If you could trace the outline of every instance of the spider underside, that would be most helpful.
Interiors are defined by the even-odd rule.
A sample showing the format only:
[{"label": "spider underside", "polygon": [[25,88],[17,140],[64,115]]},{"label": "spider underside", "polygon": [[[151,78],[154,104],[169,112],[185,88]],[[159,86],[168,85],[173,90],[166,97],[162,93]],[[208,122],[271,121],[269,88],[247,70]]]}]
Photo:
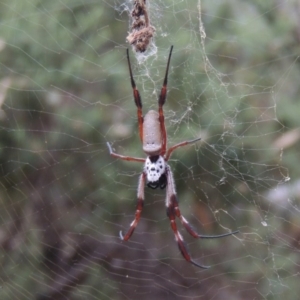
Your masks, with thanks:
[{"label": "spider underside", "polygon": [[139,158],[121,155],[114,153],[109,143],[107,143],[111,156],[129,161],[144,162],[144,167],[139,179],[137,194],[137,204],[135,217],[124,237],[121,231],[120,234],[121,240],[128,241],[135,229],[140,219],[144,201],[144,188],[146,181],[148,187],[154,189],[159,188],[163,189],[166,188],[166,202],[167,215],[169,218],[174,235],[180,251],[184,258],[189,262],[198,267],[206,269],[210,267],[198,264],[191,258],[182,236],[179,232],[175,221],[176,216],[190,235],[195,238],[202,238],[211,239],[224,237],[238,233],[238,231],[213,236],[201,235],[196,232],[181,214],[178,204],[174,180],[172,172],[167,162],[174,150],[180,147],[195,143],[202,138],[182,142],[173,146],[167,150],[167,137],[164,119],[163,106],[165,103],[167,92],[167,85],[168,73],[173,46],[171,46],[166,69],[165,77],[158,101],[158,112],[151,110],[143,117],[142,112],[142,103],[140,95],[133,78],[128,49],[127,50],[127,57],[129,69],[131,84],[133,91],[134,100],[137,107],[137,113],[140,138],[143,144],[143,151],[147,154],[147,158]]}]

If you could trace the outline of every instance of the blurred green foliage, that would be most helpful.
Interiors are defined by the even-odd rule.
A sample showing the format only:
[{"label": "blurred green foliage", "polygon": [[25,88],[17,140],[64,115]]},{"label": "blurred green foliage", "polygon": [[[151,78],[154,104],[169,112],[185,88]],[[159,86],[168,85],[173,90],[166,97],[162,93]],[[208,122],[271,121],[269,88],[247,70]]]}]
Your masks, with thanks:
[{"label": "blurred green foliage", "polygon": [[[295,299],[298,293],[297,274],[299,227],[297,212],[292,205],[287,207],[289,191],[281,197],[279,202],[272,202],[268,194],[292,177],[291,185],[299,179],[299,68],[300,37],[299,4],[295,1],[202,1],[202,20],[206,33],[205,50],[200,39],[198,1],[149,1],[151,22],[156,28],[156,54],[139,63],[134,52],[130,51],[135,79],[142,96],[145,111],[155,107],[165,69],[170,44],[175,45],[169,76],[169,95],[164,109],[170,144],[201,136],[203,140],[194,147],[178,150],[170,162],[176,181],[181,211],[201,233],[222,233],[226,230],[241,229],[238,238],[196,241],[184,235],[192,255],[198,261],[208,261],[214,267],[201,273],[182,259],[175,244],[163,203],[164,191],[145,189],[146,201],[143,216],[131,242],[121,243],[117,233],[130,224],[134,215],[137,180],[142,168],[139,164],[119,161],[109,156],[106,141],[111,142],[116,152],[134,156],[143,156],[137,130],[136,109],[132,96],[125,52],[128,27],[127,1],[75,1],[11,0],[0,3],[0,104],[0,164],[1,168],[0,205],[1,299],[139,299],[142,294],[144,299],[190,298],[198,299]],[[299,201],[297,193],[290,201]]]}]

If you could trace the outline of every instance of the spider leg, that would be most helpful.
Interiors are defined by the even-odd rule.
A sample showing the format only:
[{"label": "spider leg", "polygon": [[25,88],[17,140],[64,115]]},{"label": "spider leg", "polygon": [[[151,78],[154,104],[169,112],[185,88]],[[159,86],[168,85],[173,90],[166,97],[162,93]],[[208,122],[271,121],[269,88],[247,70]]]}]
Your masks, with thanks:
[{"label": "spider leg", "polygon": [[167,177],[167,191],[166,200],[167,214],[169,218],[171,223],[171,227],[174,233],[177,244],[182,255],[186,260],[196,266],[204,269],[208,269],[210,267],[208,266],[204,266],[197,263],[192,259],[189,253],[186,245],[181,234],[179,232],[175,221],[176,215],[176,209],[174,205],[174,201],[173,198],[177,199],[176,198],[176,194],[175,189],[174,182],[170,168],[167,165],[167,171],[166,169]]},{"label": "spider leg", "polygon": [[175,216],[179,218],[182,224],[185,228],[189,234],[195,238],[212,239],[216,238],[220,238],[236,234],[240,231],[237,230],[232,232],[219,235],[201,235],[196,232],[189,223],[182,215],[179,208],[178,203],[173,176],[169,166],[167,168],[167,183],[170,189],[169,194],[169,206],[173,208],[172,209],[174,212]]},{"label": "spider leg", "polygon": [[117,158],[128,161],[145,162],[145,159],[143,158],[139,158],[127,156],[124,156],[113,152],[110,144],[107,141],[107,145],[109,149],[110,155],[116,158]]},{"label": "spider leg", "polygon": [[178,217],[185,228],[189,234],[195,238],[208,238],[206,239],[220,238],[235,234],[240,231],[236,231],[219,235],[209,236],[211,235],[201,235],[196,232],[182,215],[179,209],[178,203],[176,195],[175,185],[172,173],[168,164],[166,168],[167,180],[167,199],[166,197],[167,214],[171,222],[171,226],[173,231],[180,250],[185,259],[195,265],[202,268],[210,268],[208,267],[202,266],[193,261],[190,256],[185,245],[182,237],[178,231],[175,221],[175,218]]},{"label": "spider leg", "polygon": [[140,218],[144,203],[144,187],[145,183],[146,173],[143,172],[140,176],[138,187],[137,198],[137,205],[136,209],[135,218],[131,224],[129,229],[125,235],[124,237],[121,230],[120,232],[120,236],[121,240],[127,241],[130,238],[134,231],[140,219]]},{"label": "spider leg", "polygon": [[171,197],[171,206],[173,207],[175,214],[180,220],[182,224],[185,228],[189,234],[195,238],[200,238],[209,239],[220,238],[236,234],[240,231],[237,230],[232,232],[219,235],[201,235],[196,232],[189,223],[181,214],[178,204],[177,198],[175,194],[174,193]]},{"label": "spider leg", "polygon": [[131,84],[133,91],[134,100],[137,107],[137,113],[139,129],[139,133],[141,141],[143,142],[143,122],[142,107],[142,103],[140,95],[133,78],[132,70],[129,55],[129,51],[127,48],[127,56],[128,64],[130,75]]},{"label": "spider leg", "polygon": [[166,98],[167,94],[167,86],[168,74],[171,56],[172,54],[173,46],[171,46],[167,64],[165,76],[163,84],[158,101],[159,108],[158,113],[159,111],[159,120],[161,129],[162,137],[162,146],[161,155],[164,155],[166,151],[167,141],[167,137],[165,125],[164,120],[163,106],[165,103]]},{"label": "spider leg", "polygon": [[180,143],[175,145],[168,149],[167,154],[166,152],[165,160],[168,161],[171,155],[174,150],[180,147],[185,146],[189,144],[192,144],[200,140],[201,140],[201,138],[197,138],[197,139],[186,141]]},{"label": "spider leg", "polygon": [[[196,266],[204,269],[208,269],[210,267],[208,266],[204,266],[197,263],[193,260],[192,259],[187,249],[187,247],[184,241],[182,236],[179,232],[175,221],[175,215],[174,208],[169,202],[169,206],[167,208],[167,214],[169,218],[171,223],[171,227],[175,235],[175,238],[178,245],[178,247],[183,257],[189,262]],[[167,197],[168,199],[168,194]]]}]

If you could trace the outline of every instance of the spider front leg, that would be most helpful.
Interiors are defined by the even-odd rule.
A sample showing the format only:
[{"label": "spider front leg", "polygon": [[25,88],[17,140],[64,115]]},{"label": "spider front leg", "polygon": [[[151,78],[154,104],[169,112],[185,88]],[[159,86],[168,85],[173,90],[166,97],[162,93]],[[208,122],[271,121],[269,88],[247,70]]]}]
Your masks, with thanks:
[{"label": "spider front leg", "polygon": [[204,269],[208,269],[210,267],[208,266],[204,266],[197,263],[192,259],[188,251],[182,236],[181,235],[178,230],[177,227],[175,220],[176,216],[176,209],[174,205],[174,199],[176,199],[176,195],[174,182],[172,174],[169,166],[166,167],[167,181],[166,204],[167,210],[167,214],[169,218],[171,223],[171,227],[175,235],[175,238],[182,256],[189,262],[196,266]]},{"label": "spider front leg", "polygon": [[[171,227],[175,235],[175,238],[178,245],[180,251],[183,257],[189,262],[196,266],[201,268],[206,269],[211,268],[208,266],[204,266],[197,263],[193,260],[192,259],[188,251],[185,243],[182,236],[181,235],[178,230],[177,227],[175,220],[175,214],[174,207],[171,206],[173,205],[168,204],[171,205],[167,207],[167,214],[169,218],[171,223]],[[167,193],[167,197],[169,197],[168,195],[168,191]]]},{"label": "spider front leg", "polygon": [[137,205],[136,209],[135,218],[131,224],[130,223],[130,227],[125,236],[124,237],[121,230],[120,232],[120,236],[121,240],[127,241],[130,238],[134,231],[140,219],[140,218],[144,203],[144,187],[145,183],[146,173],[143,172],[140,176],[138,187],[137,198]]},{"label": "spider front leg", "polygon": [[207,268],[209,267],[202,266],[193,261],[190,256],[185,245],[182,237],[178,231],[175,221],[175,217],[178,217],[185,228],[189,234],[195,238],[205,238],[207,239],[220,238],[235,234],[239,232],[238,230],[236,231],[219,235],[201,235],[196,232],[191,226],[188,222],[181,214],[178,204],[173,176],[169,166],[166,167],[167,179],[167,197],[166,202],[167,210],[167,214],[171,222],[171,226],[173,231],[180,250],[185,259],[195,265],[202,268]]},{"label": "spider front leg", "polygon": [[195,238],[211,239],[216,238],[220,238],[236,234],[239,232],[238,230],[231,232],[219,235],[201,235],[196,232],[189,223],[182,215],[179,208],[176,193],[174,181],[170,168],[168,166],[168,174],[167,178],[168,184],[171,188],[170,193],[170,201],[169,205],[173,208],[171,209],[174,210],[174,214],[179,218],[182,224],[185,228],[189,234]]},{"label": "spider front leg", "polygon": [[232,232],[219,235],[201,235],[196,232],[189,223],[181,214],[178,204],[178,203],[176,195],[172,195],[171,200],[171,205],[174,210],[175,214],[180,220],[182,224],[185,228],[189,234],[195,238],[202,238],[207,239],[220,238],[236,234],[240,231],[237,230]]}]

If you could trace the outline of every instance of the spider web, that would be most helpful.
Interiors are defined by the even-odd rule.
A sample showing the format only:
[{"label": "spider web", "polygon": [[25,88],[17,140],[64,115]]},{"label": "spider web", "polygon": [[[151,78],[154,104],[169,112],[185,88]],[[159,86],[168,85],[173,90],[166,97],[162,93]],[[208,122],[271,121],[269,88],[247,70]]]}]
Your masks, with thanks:
[{"label": "spider web", "polygon": [[141,219],[130,241],[122,242],[119,238],[119,230],[126,231],[134,217],[138,177],[142,169],[142,164],[117,160],[109,156],[106,142],[110,142],[117,154],[144,157],[138,135],[136,112],[131,90],[125,51],[131,1],[73,1],[12,0],[0,2],[0,57],[1,178],[0,187],[1,211],[0,243],[1,259],[0,299],[153,299],[296,299],[299,292],[299,170],[298,166],[299,138],[299,42],[300,38],[299,5],[296,1],[201,1],[147,0],[149,15],[156,34],[149,51],[139,56],[130,50],[134,76],[142,97],[144,112],[157,108],[157,99],[162,83],[170,47],[174,45],[169,75],[167,100],[164,108],[169,146],[182,141],[202,137],[197,144],[176,150],[170,161],[175,180],[181,212],[200,234],[215,235],[239,229],[238,235],[213,240],[195,240],[178,224],[193,259],[201,264],[212,266],[207,270],[199,269],[186,262],[178,250],[165,208],[165,191],[145,189],[145,204]]}]

